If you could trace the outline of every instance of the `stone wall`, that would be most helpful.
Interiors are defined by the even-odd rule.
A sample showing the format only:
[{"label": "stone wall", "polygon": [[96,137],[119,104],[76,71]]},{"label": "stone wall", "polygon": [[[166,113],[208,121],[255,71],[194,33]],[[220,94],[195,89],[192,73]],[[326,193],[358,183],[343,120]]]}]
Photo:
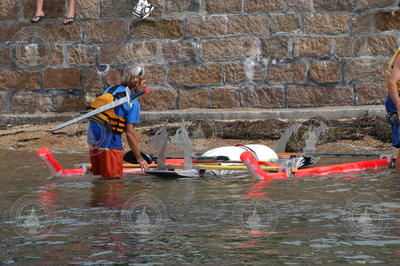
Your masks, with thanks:
[{"label": "stone wall", "polygon": [[131,14],[134,0],[76,0],[78,18],[73,25],[63,26],[62,21],[66,9],[64,0],[45,0],[46,19],[32,26],[29,19],[34,15],[35,0],[0,0],[0,113],[77,111],[83,109],[90,100],[102,90],[105,82],[118,83],[123,74],[137,64],[143,65],[147,73],[148,85],[152,93],[141,98],[142,106],[144,110],[156,110],[200,108],[278,108],[380,104],[387,94],[383,83],[385,66],[399,43],[400,13],[397,0],[149,0],[157,7],[150,18],[140,22]]}]

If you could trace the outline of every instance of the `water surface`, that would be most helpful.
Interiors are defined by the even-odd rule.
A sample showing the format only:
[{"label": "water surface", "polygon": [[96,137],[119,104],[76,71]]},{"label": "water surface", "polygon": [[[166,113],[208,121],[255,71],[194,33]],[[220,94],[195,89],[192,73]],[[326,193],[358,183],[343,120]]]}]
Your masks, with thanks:
[{"label": "water surface", "polygon": [[[216,178],[172,179],[166,180],[151,176],[127,175],[121,180],[106,180],[91,176],[75,178],[51,177],[33,152],[2,150],[0,154],[0,172],[2,184],[0,191],[1,206],[0,262],[7,264],[29,265],[68,264],[89,265],[125,263],[135,265],[225,264],[229,265],[250,264],[295,264],[299,265],[325,263],[333,264],[346,263],[362,264],[369,263],[400,265],[400,178],[393,169],[323,177],[310,177],[292,180],[255,181],[251,177],[232,179]],[[85,154],[54,153],[64,167],[71,168],[75,163],[88,161]]]}]

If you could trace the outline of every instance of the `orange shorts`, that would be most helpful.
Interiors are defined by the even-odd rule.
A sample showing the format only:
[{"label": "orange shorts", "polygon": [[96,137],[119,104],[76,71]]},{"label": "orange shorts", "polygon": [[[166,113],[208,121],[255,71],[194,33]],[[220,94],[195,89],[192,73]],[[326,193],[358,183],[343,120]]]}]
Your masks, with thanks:
[{"label": "orange shorts", "polygon": [[89,151],[92,168],[92,173],[95,175],[100,175],[106,178],[121,178],[123,175],[123,150],[117,149],[104,149],[96,147],[91,147]]}]

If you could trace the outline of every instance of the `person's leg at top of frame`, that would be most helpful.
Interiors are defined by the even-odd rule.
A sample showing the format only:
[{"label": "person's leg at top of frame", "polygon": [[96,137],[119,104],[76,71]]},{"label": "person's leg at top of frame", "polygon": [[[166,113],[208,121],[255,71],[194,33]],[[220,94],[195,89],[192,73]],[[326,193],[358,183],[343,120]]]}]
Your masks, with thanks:
[{"label": "person's leg at top of frame", "polygon": [[63,24],[66,25],[72,24],[74,21],[76,16],[75,13],[75,0],[69,0],[68,3],[68,8],[66,16],[64,19]]},{"label": "person's leg at top of frame", "polygon": [[[38,23],[45,17],[44,8],[44,0],[36,0],[36,7],[35,14],[31,20],[32,23]],[[75,16],[75,0],[69,0],[68,3],[68,8],[66,16],[63,22],[64,25],[72,24],[74,22]]]}]

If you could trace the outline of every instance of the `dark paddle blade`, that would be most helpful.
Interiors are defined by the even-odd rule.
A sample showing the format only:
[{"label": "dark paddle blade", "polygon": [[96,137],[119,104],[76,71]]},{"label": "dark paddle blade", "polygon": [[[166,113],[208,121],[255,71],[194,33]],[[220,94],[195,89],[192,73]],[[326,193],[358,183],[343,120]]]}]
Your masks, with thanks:
[{"label": "dark paddle blade", "polygon": [[201,156],[192,158],[198,162],[214,162],[225,161],[229,161],[229,157],[227,156]]},{"label": "dark paddle blade", "polygon": [[[138,164],[138,162],[132,151],[129,151],[124,154],[123,160],[129,163],[136,164]],[[148,164],[152,164],[150,163],[154,162],[154,158],[149,154],[147,154],[143,152],[141,152],[142,157],[145,159]]]},{"label": "dark paddle blade", "polygon": [[[229,157],[227,156],[197,156],[193,158],[193,159],[198,162],[204,162],[202,163],[209,162],[229,161]],[[124,160],[125,161],[129,163],[136,164],[138,163],[136,158],[132,152],[133,151],[130,151],[125,153],[123,158]],[[157,163],[157,156],[152,155],[141,152],[142,157],[150,164],[151,162]],[[183,157],[181,156],[169,156],[165,159],[183,159]]]}]

